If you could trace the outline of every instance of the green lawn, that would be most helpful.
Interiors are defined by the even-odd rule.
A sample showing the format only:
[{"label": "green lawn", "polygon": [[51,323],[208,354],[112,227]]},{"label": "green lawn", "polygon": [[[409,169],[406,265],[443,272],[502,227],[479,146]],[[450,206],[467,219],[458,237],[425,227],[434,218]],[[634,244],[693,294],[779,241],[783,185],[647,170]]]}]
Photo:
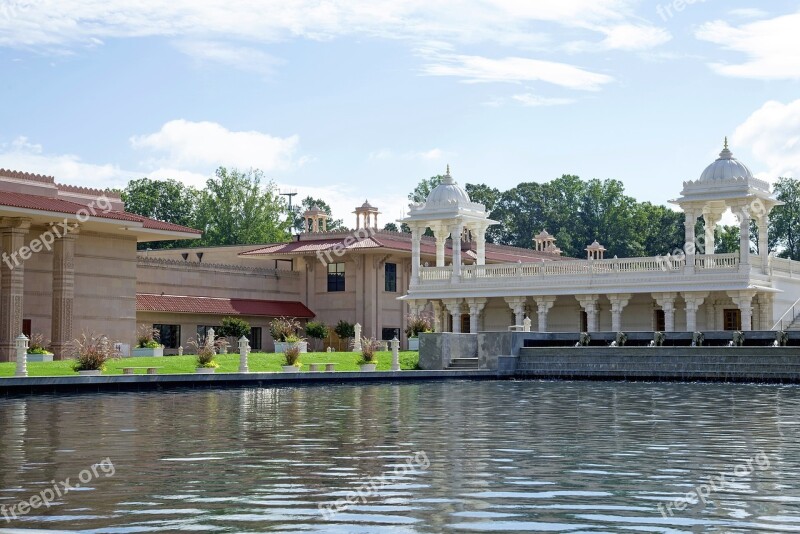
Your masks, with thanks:
[{"label": "green lawn", "polygon": [[[123,367],[142,367],[151,366],[160,367],[159,374],[195,373],[196,365],[195,356],[178,356],[127,358],[110,361],[103,375],[121,375]],[[357,363],[359,355],[353,352],[315,352],[301,355],[302,370],[307,372],[309,363],[322,363],[329,362],[336,363],[336,371],[359,371]],[[33,362],[27,364],[29,376],[54,376],[77,375],[72,369],[72,360],[48,362]],[[249,357],[249,368],[251,372],[279,372],[283,363],[283,354],[251,353]],[[239,354],[217,355],[218,366],[217,373],[238,372],[239,362]],[[400,352],[399,357],[401,369],[407,370],[417,368],[418,352]],[[378,352],[378,370],[389,370],[391,366],[391,352]],[[0,363],[0,377],[14,376],[16,364],[12,363]],[[145,369],[139,369],[136,373],[143,373]]]}]

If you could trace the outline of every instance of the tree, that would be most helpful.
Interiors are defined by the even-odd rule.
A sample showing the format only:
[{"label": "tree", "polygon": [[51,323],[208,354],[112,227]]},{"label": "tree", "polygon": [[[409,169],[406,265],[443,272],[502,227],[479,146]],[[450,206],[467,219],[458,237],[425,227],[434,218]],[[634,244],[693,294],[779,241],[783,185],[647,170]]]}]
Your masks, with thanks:
[{"label": "tree", "polygon": [[319,340],[322,340],[328,337],[330,330],[328,326],[321,322],[311,321],[306,323],[305,328],[306,335],[311,338]]},{"label": "tree", "polygon": [[784,205],[775,207],[771,212],[769,237],[770,249],[778,251],[778,256],[795,260],[800,260],[800,180],[789,178],[781,178],[775,183],[773,188],[777,199],[785,203]]},{"label": "tree", "polygon": [[215,172],[215,177],[208,180],[200,196],[200,203],[197,216],[198,227],[205,232],[199,245],[212,246],[242,244],[253,244],[288,241],[291,237],[289,232],[292,222],[285,214],[285,202],[277,193],[275,184],[270,180],[262,187],[263,173],[257,169],[245,172],[221,167]]},{"label": "tree", "polygon": [[[196,189],[189,187],[175,180],[155,180],[146,178],[131,180],[121,194],[126,211],[146,217],[189,227],[196,227],[196,214],[200,194]],[[138,244],[138,248],[166,249],[185,246],[193,244],[194,240],[179,240],[175,241],[157,241]]]},{"label": "tree", "polygon": [[[355,335],[355,331],[354,324],[348,322],[344,320],[340,320],[334,328],[334,331],[340,339],[347,340],[352,339]],[[349,340],[348,342],[348,349],[349,347]]]},{"label": "tree", "polygon": [[308,195],[301,203],[298,211],[295,215],[294,229],[299,232],[304,231],[304,223],[302,215],[304,212],[315,206],[324,212],[328,217],[326,225],[328,231],[344,231],[348,230],[341,219],[332,220],[332,212],[329,204],[322,200],[316,199]]},{"label": "tree", "polygon": [[400,231],[395,223],[391,222],[390,222],[386,224],[385,225],[383,229],[385,231],[399,232]]},{"label": "tree", "polygon": [[251,328],[249,323],[238,317],[226,317],[222,319],[221,324],[217,333],[219,336],[226,337],[230,337],[234,338],[238,341],[242,337],[249,337],[251,333]]},{"label": "tree", "polygon": [[408,199],[416,203],[425,202],[429,195],[444,179],[444,175],[437,175],[430,178],[422,180],[408,196]]}]

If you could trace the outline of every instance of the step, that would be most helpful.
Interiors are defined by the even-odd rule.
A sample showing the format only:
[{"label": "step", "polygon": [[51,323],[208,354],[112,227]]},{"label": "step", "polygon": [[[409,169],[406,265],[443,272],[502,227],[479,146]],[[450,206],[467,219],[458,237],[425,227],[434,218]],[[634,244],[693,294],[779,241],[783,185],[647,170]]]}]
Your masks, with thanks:
[{"label": "step", "polygon": [[479,358],[453,358],[450,363],[448,369],[463,369],[467,368],[471,369],[475,369],[479,368]]}]

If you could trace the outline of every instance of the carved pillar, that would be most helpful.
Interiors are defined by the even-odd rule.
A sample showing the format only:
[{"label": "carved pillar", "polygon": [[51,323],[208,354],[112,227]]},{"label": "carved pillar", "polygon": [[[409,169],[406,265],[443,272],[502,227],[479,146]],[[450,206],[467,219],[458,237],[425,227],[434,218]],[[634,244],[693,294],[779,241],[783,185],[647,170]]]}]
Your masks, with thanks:
[{"label": "carved pillar", "polygon": [[612,331],[618,332],[622,330],[621,316],[624,308],[628,303],[631,298],[632,294],[608,294],[607,297],[611,304],[612,326]]},{"label": "carved pillar", "polygon": [[419,281],[420,255],[420,246],[422,229],[418,226],[411,226],[412,241],[411,276],[411,286],[416,286]]},{"label": "carved pillar", "polygon": [[590,295],[576,295],[575,297],[583,308],[587,315],[587,332],[598,332],[598,303],[599,295],[595,294]]},{"label": "carved pillar", "polygon": [[30,249],[23,255],[24,238],[30,227],[30,219],[20,218],[1,218],[0,223],[0,242],[2,246],[2,261],[0,261],[0,361],[16,361],[16,338],[22,333],[23,313],[24,278],[24,263],[26,256],[30,258]]},{"label": "carved pillar", "polygon": [[692,332],[697,331],[697,311],[705,299],[710,294],[707,292],[685,292],[681,294],[685,302],[686,320],[687,325],[686,327],[687,331]]},{"label": "carved pillar", "polygon": [[437,300],[431,301],[431,305],[433,312],[433,322],[434,332],[438,333],[443,332],[442,315],[442,309],[443,307],[441,301]]},{"label": "carved pillar", "polygon": [[721,210],[718,208],[714,208],[710,206],[706,206],[703,210],[703,215],[705,223],[705,254],[707,255],[714,254],[715,248],[715,230],[717,224],[721,218]]},{"label": "carved pillar", "polygon": [[538,332],[547,332],[547,319],[549,310],[553,307],[556,297],[554,296],[541,296],[537,297],[533,297],[537,305],[538,325]]},{"label": "carved pillar", "polygon": [[749,269],[750,245],[750,221],[749,206],[745,204],[737,206],[736,216],[739,221],[740,237],[740,265],[745,269]]},{"label": "carved pillar", "polygon": [[452,317],[452,333],[461,333],[461,324],[460,320],[462,299],[443,299],[442,301],[447,310]]},{"label": "carved pillar", "polygon": [[446,227],[442,225],[439,225],[431,228],[434,234],[436,245],[436,266],[441,267],[445,265],[445,244],[449,233]]},{"label": "carved pillar", "polygon": [[669,293],[653,293],[652,296],[656,302],[662,309],[664,313],[665,331],[668,332],[675,332],[675,326],[674,322],[675,312],[675,300],[679,294],[671,292]]},{"label": "carved pillar", "polygon": [[742,290],[740,291],[731,291],[727,292],[740,311],[741,319],[741,327],[742,331],[752,331],[752,300],[756,293],[756,290]]},{"label": "carved pillar", "polygon": [[474,236],[476,240],[476,252],[477,256],[476,263],[478,265],[485,265],[486,228],[484,227],[477,227],[474,231]]},{"label": "carved pillar", "polygon": [[53,276],[52,299],[51,336],[54,359],[65,359],[64,353],[66,346],[73,337],[74,268],[74,260],[75,244],[78,230],[74,229],[70,234],[63,235],[55,240],[53,250]]},{"label": "carved pillar", "polygon": [[515,326],[523,326],[526,297],[504,297],[504,299],[509,306],[513,312],[515,316]]},{"label": "carved pillar", "polygon": [[463,230],[463,225],[460,223],[452,226],[451,229],[452,260],[452,281],[459,281],[461,274],[461,237]]},{"label": "carved pillar", "polygon": [[489,299],[483,298],[466,298],[466,302],[469,308],[470,320],[470,333],[478,333],[480,326],[480,319],[481,313],[486,304]]},{"label": "carved pillar", "polygon": [[773,308],[774,304],[774,294],[772,293],[763,292],[758,294],[758,298],[760,313],[760,330],[770,330],[774,324]]},{"label": "carved pillar", "polygon": [[688,271],[693,272],[695,264],[696,242],[695,226],[697,221],[697,213],[694,208],[688,206],[684,208],[685,214],[685,240],[684,251],[686,255],[686,260],[685,269]]},{"label": "carved pillar", "polygon": [[762,274],[768,274],[769,270],[769,260],[768,239],[769,231],[768,226],[769,218],[768,214],[764,214],[757,218],[758,234],[758,254],[761,260]]}]

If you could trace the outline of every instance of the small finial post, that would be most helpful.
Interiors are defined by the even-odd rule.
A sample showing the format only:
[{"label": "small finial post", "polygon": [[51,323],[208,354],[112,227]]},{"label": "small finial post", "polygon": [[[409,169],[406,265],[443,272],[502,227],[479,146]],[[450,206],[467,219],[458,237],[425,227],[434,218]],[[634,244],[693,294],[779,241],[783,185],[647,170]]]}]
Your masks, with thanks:
[{"label": "small finial post", "polygon": [[449,164],[447,164],[446,173],[446,175],[450,176],[450,169]]},{"label": "small finial post", "polygon": [[728,140],[727,136],[725,136],[724,143],[724,149],[728,149]]}]

